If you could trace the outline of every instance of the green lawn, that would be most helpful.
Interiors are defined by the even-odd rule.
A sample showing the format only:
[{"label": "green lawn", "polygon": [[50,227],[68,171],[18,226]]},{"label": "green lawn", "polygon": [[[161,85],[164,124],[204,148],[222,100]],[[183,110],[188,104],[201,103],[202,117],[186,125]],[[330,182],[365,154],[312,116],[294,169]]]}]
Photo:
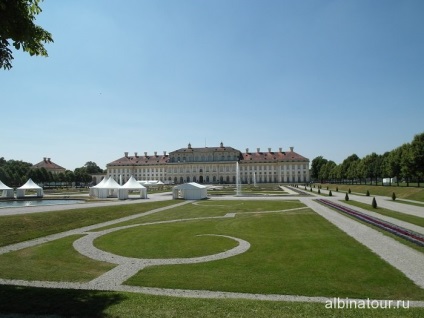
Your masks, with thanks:
[{"label": "green lawn", "polygon": [[424,308],[394,309],[326,309],[325,304],[317,303],[277,302],[234,299],[193,299],[173,297],[168,297],[116,292],[106,292],[79,290],[68,290],[5,286],[0,286],[0,313],[11,314],[18,313],[31,315],[56,315],[62,317],[79,317],[102,318],[133,317],[166,318],[182,317],[187,318],[215,318],[226,317],[239,318],[256,317],[277,318],[334,317],[357,318],[365,317],[382,318],[418,318],[424,316]]},{"label": "green lawn", "polygon": [[146,202],[138,204],[133,204],[116,206],[92,208],[84,208],[60,211],[7,216],[0,216],[0,246],[3,246],[48,235],[112,220],[127,216],[178,203],[170,200],[171,201],[151,202]]},{"label": "green lawn", "polygon": [[327,189],[327,185],[333,193],[337,187],[340,191],[347,192],[350,188],[353,193],[357,193],[365,195],[369,191],[371,196],[377,195],[391,197],[393,192],[395,192],[397,198],[402,199],[407,199],[419,201],[424,202],[424,187],[410,187],[402,186],[398,187],[394,185],[390,186],[382,186],[368,185],[361,184],[363,185],[333,184],[322,184],[323,189]]},{"label": "green lawn", "polygon": [[[350,201],[345,201],[343,202],[357,207],[358,207],[386,216],[390,217],[403,221],[423,227],[424,227],[424,212],[422,217],[420,217],[403,213],[384,208],[378,207],[376,209],[371,206],[371,204],[368,204],[352,200],[348,200]],[[378,206],[378,201],[377,204]]]},{"label": "green lawn", "polygon": [[[190,257],[214,254],[235,247],[235,241],[226,238],[210,236],[197,236],[204,234],[216,234],[234,236],[248,241],[252,246],[247,252],[230,258],[206,263],[166,266],[147,267],[130,279],[127,284],[141,286],[254,293],[338,297],[411,300],[424,300],[424,290],[415,285],[401,273],[353,239],[308,208],[283,212],[276,212],[305,207],[298,201],[225,201],[205,200],[170,209],[124,223],[141,225],[130,229],[113,232],[97,239],[94,244],[102,249],[125,256],[153,258]],[[21,313],[37,315],[50,315],[88,317],[327,317],[420,317],[424,315],[424,308],[388,310],[342,309],[326,309],[323,303],[303,303],[221,299],[190,299],[115,292],[104,292],[77,290],[61,290],[6,286],[0,286],[0,313]],[[79,236],[70,236],[65,238],[22,250],[0,255],[0,278],[60,281],[88,281],[102,274],[115,265],[94,261],[80,255],[73,250],[72,243]],[[77,227],[108,219],[119,218],[125,213],[134,214],[159,207],[153,204],[149,207],[144,204],[86,210],[67,215],[66,221],[50,220],[52,213],[39,213],[35,222],[37,233],[43,234],[43,225],[46,233],[58,232],[57,227]],[[223,216],[227,213],[237,213],[236,217],[204,220],[187,220],[182,222],[150,225],[145,223],[168,220],[215,216]],[[15,235],[15,241],[21,241],[28,236],[23,230]],[[34,215],[20,216],[31,220]],[[4,228],[7,233],[13,229]],[[65,221],[72,225],[64,226]]]},{"label": "green lawn", "polygon": [[34,247],[21,250],[0,255],[0,278],[30,280],[60,281],[83,282],[87,282],[112,269],[115,265],[89,259],[76,252],[72,247],[72,243],[81,236],[71,236]]},{"label": "green lawn", "polygon": [[[243,215],[232,219],[200,221],[153,226],[146,235],[150,236],[150,240],[134,241],[134,245],[141,255],[155,247],[154,242],[164,237],[175,237],[176,241],[203,233],[210,233],[235,236],[250,242],[251,248],[246,253],[227,259],[201,264],[149,267],[131,278],[127,283],[134,285],[186,289],[203,289],[236,292],[297,295],[354,297],[363,298],[370,297],[386,299],[424,299],[424,290],[417,287],[402,274],[321,217],[309,210],[303,210],[296,213],[284,214],[285,213]],[[116,232],[98,239],[100,245],[107,250],[114,250],[113,242],[121,237],[122,233]],[[132,230],[144,231],[143,226]]]}]

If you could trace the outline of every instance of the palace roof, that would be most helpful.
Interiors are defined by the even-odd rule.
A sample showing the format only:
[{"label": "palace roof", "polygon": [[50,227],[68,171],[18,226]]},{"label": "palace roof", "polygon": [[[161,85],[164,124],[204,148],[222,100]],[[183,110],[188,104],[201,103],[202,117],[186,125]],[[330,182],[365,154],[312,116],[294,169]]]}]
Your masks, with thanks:
[{"label": "palace roof", "polygon": [[33,164],[33,168],[44,168],[47,170],[63,170],[65,171],[66,169],[59,165],[53,162],[52,162],[50,158],[43,158],[43,161],[40,162],[34,165]]}]

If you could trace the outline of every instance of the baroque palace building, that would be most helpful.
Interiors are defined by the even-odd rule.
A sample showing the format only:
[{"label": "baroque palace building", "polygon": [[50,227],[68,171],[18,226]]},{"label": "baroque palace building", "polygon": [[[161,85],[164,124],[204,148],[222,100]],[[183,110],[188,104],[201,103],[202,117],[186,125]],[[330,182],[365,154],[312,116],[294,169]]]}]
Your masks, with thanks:
[{"label": "baroque palace building", "polygon": [[295,152],[292,146],[289,151],[278,150],[274,152],[268,147],[268,151],[262,152],[257,148],[256,152],[249,152],[248,148],[244,153],[234,148],[225,146],[221,143],[219,147],[211,147],[193,148],[189,142],[187,148],[183,148],[167,153],[159,154],[155,151],[152,156],[145,153],[143,157],[135,153],[132,157],[126,151],[123,157],[107,164],[107,176],[119,181],[126,182],[132,175],[138,180],[160,180],[166,183],[176,183],[194,182],[211,184],[236,183],[237,165],[242,183],[304,183],[310,181],[309,168],[309,160]]}]

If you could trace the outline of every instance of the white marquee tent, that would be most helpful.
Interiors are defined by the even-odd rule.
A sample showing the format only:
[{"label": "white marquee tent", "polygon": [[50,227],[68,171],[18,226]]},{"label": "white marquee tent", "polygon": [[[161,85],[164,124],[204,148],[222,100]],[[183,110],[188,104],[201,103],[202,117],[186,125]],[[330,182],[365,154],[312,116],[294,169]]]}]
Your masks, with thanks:
[{"label": "white marquee tent", "polygon": [[122,200],[128,199],[128,194],[130,190],[136,191],[140,191],[140,198],[147,198],[147,189],[136,181],[134,177],[131,177],[127,182],[127,183],[122,186],[117,183],[112,177],[103,179],[99,184],[95,185],[97,186],[90,187],[90,196],[100,198],[117,197]]},{"label": "white marquee tent", "polygon": [[89,191],[89,195],[95,197],[99,197],[99,189],[101,189],[106,181],[108,180],[108,177],[103,178],[98,184],[92,187],[90,187]]},{"label": "white marquee tent", "polygon": [[1,194],[0,198],[14,198],[14,192],[13,188],[11,188],[7,186],[0,180],[0,188]]},{"label": "white marquee tent", "polygon": [[111,177],[109,177],[98,189],[98,198],[117,197],[118,195],[118,191],[121,186]]},{"label": "white marquee tent", "polygon": [[180,199],[180,198],[188,200],[197,200],[207,198],[207,187],[194,182],[190,182],[173,187],[173,199]]},{"label": "white marquee tent", "polygon": [[36,192],[36,196],[39,197],[43,197],[43,189],[32,181],[32,179],[29,179],[24,185],[18,188],[17,187],[17,191],[16,195],[18,199],[20,198],[24,198],[27,190],[35,190]]},{"label": "white marquee tent", "polygon": [[118,198],[122,200],[127,199],[128,199],[128,195],[129,191],[133,190],[134,191],[140,191],[140,198],[146,199],[147,197],[147,191],[146,187],[145,187],[138,182],[136,180],[132,175],[129,180],[123,185],[119,188],[118,193]]}]

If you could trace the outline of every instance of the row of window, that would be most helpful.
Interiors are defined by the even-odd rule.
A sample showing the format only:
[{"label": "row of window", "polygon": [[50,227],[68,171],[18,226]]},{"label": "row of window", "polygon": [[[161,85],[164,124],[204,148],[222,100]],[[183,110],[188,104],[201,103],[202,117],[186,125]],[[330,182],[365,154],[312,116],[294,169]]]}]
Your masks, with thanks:
[{"label": "row of window", "polygon": [[[135,169],[127,168],[109,169],[111,174],[125,174],[134,172],[135,173],[165,173],[165,171],[168,173],[190,173],[190,167],[182,167],[176,168],[169,167],[167,168],[141,168]],[[248,171],[252,172],[265,170],[266,171],[276,171],[276,167],[272,166],[251,166],[249,167],[240,167],[240,172],[244,172]],[[292,165],[290,166],[281,166],[281,171],[288,170],[296,170],[307,170],[307,165]],[[237,168],[230,166],[220,166],[219,169],[220,172],[235,172]],[[205,172],[217,172],[218,170],[217,166],[206,166]],[[192,167],[191,170],[193,172],[203,172],[203,168],[196,167]]]}]

